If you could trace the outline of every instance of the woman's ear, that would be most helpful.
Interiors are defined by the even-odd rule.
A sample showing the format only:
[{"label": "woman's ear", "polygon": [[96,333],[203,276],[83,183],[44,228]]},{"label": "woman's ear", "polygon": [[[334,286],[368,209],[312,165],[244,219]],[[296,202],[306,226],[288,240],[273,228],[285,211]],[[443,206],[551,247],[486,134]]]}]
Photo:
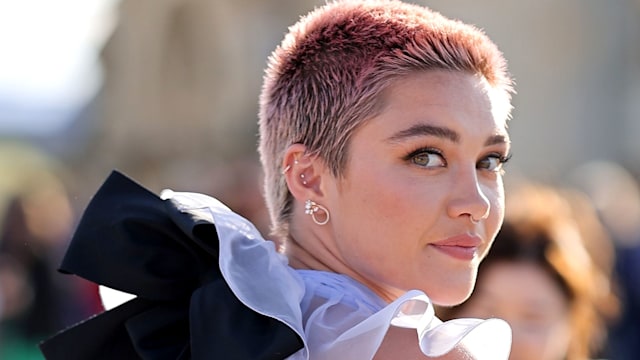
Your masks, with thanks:
[{"label": "woman's ear", "polygon": [[283,174],[289,190],[293,197],[301,201],[317,198],[322,195],[321,186],[324,163],[316,156],[311,156],[306,153],[306,147],[301,144],[293,144],[287,148],[284,155],[282,164]]}]

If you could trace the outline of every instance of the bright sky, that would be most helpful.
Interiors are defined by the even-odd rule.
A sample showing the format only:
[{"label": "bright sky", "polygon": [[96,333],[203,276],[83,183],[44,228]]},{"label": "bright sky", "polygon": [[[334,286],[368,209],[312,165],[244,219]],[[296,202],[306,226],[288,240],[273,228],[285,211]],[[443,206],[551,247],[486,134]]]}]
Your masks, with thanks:
[{"label": "bright sky", "polygon": [[116,0],[0,0],[0,136],[26,133],[39,134],[55,131],[70,121],[72,114],[94,94],[102,79],[97,55],[114,25]]}]

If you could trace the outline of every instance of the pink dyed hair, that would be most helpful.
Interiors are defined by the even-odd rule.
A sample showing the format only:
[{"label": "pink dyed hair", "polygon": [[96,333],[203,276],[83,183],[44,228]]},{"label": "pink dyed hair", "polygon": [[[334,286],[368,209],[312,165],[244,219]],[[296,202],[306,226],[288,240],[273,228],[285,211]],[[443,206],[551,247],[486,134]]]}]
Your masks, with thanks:
[{"label": "pink dyed hair", "polygon": [[281,166],[286,148],[296,142],[305,145],[309,154],[319,156],[330,168],[335,176],[341,176],[348,158],[349,139],[357,128],[380,111],[382,94],[391,82],[414,72],[438,69],[466,72],[484,77],[498,95],[493,101],[502,103],[492,105],[505,109],[501,115],[509,117],[512,82],[506,70],[506,61],[495,45],[481,30],[461,22],[449,19],[427,8],[394,0],[360,0],[356,1],[334,1],[314,10],[292,26],[282,42],[270,56],[260,99],[259,127],[260,131],[259,151],[265,176],[265,195],[271,218],[274,235],[286,238],[293,201],[283,177]]}]

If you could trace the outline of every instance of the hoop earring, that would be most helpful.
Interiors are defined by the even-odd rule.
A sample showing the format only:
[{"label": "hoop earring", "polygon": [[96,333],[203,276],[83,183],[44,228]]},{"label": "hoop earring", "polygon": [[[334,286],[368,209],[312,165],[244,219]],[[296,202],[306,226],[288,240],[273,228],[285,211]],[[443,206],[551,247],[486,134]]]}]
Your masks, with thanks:
[{"label": "hoop earring", "polygon": [[[311,215],[312,219],[316,225],[324,225],[328,223],[330,219],[330,215],[328,210],[323,206],[318,204],[311,200],[306,200],[305,205],[305,214]],[[319,210],[325,213],[325,217],[324,220],[320,221],[317,219],[316,214]]]}]

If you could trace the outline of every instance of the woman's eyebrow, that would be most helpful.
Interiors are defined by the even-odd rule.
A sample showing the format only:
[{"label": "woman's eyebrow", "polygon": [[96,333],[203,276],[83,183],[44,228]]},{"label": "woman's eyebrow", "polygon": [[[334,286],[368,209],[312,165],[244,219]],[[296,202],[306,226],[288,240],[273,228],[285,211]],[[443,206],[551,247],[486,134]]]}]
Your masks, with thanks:
[{"label": "woman's eyebrow", "polygon": [[510,141],[508,136],[502,134],[499,134],[491,136],[485,141],[485,146],[487,146],[499,144],[510,144]]},{"label": "woman's eyebrow", "polygon": [[[408,128],[400,131],[387,138],[387,142],[399,142],[408,138],[424,136],[432,136],[447,139],[454,143],[458,143],[460,140],[460,135],[455,131],[449,128],[425,124],[415,124]],[[489,137],[485,142],[485,146],[489,146],[499,144],[510,144],[509,136],[502,134],[497,134]]]},{"label": "woman's eyebrow", "polygon": [[451,142],[458,143],[460,139],[459,134],[450,128],[431,125],[425,124],[415,124],[408,128],[400,131],[387,138],[387,142],[400,142],[400,141],[408,138],[424,136],[433,136],[450,140]]}]

